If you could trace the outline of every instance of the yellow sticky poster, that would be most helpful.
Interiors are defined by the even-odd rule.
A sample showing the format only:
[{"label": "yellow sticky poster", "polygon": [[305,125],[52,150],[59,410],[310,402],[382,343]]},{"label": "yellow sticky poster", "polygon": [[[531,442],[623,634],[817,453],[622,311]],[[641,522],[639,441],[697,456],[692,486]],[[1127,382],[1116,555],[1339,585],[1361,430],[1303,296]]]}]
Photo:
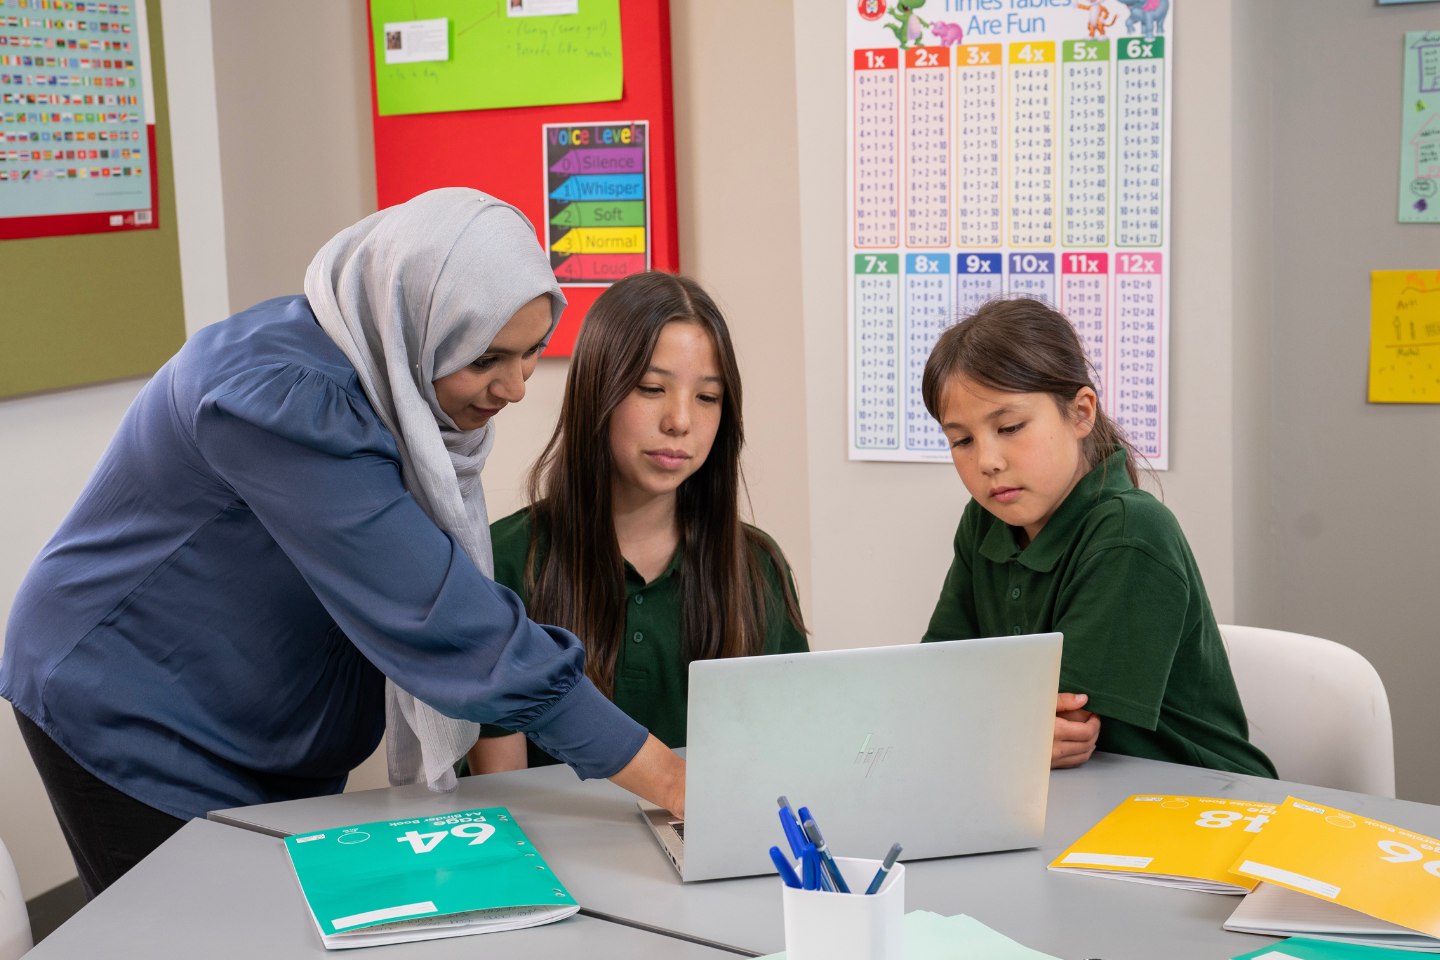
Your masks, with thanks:
[{"label": "yellow sticky poster", "polygon": [[1391,271],[1372,271],[1370,365],[1368,398],[1371,403],[1440,403],[1440,270]]},{"label": "yellow sticky poster", "polygon": [[1440,938],[1440,840],[1342,810],[1290,797],[1280,807],[1279,812],[1236,861],[1234,872],[1332,902],[1370,916]]},{"label": "yellow sticky poster", "polygon": [[1275,813],[1275,805],[1253,801],[1187,796],[1138,795],[1129,797],[1090,829],[1050,864],[1049,869],[1181,887],[1214,893],[1242,894],[1256,886],[1256,881],[1231,873],[1230,867]]}]

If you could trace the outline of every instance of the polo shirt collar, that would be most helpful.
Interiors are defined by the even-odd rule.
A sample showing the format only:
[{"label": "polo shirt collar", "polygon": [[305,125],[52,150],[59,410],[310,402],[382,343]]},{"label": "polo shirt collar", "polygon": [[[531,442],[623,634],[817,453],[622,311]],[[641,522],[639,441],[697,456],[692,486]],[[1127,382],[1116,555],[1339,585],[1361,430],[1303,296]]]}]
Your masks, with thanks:
[{"label": "polo shirt collar", "polygon": [[653,580],[647,583],[630,562],[622,557],[622,561],[627,592],[632,594],[636,591],[661,582],[679,571],[683,555],[683,543],[678,545],[667,568]]},{"label": "polo shirt collar", "polygon": [[1046,524],[1038,537],[1023,550],[1019,545],[1017,528],[998,522],[992,525],[980,545],[980,554],[997,564],[1014,560],[1037,572],[1048,572],[1054,568],[1066,551],[1088,512],[1101,502],[1133,488],[1126,469],[1126,452],[1121,448],[1084,476]]}]

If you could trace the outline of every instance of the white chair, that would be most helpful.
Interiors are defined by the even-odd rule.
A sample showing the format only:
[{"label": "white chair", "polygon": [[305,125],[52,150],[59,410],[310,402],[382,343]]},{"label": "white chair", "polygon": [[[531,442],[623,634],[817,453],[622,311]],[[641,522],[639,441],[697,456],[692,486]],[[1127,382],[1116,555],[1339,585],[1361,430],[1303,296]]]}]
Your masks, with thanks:
[{"label": "white chair", "polygon": [[16,960],[28,951],[33,945],[31,930],[26,905],[13,862],[4,844],[0,840],[0,960]]},{"label": "white chair", "polygon": [[1338,643],[1313,636],[1264,628],[1221,624],[1220,629],[1248,723],[1251,741],[1269,756],[1282,779],[1387,797],[1396,795],[1392,722],[1386,691],[1376,670],[1362,655]]}]

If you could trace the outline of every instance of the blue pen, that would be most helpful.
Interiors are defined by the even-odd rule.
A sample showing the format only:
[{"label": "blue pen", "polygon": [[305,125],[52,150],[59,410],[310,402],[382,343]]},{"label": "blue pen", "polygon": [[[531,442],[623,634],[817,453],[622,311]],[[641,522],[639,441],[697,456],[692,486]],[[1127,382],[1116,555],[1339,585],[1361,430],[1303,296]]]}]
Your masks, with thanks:
[{"label": "blue pen", "polygon": [[769,851],[772,860],[783,883],[788,887],[799,889],[801,885],[801,881],[797,876],[792,865],[785,857],[778,846],[772,846]]},{"label": "blue pen", "polygon": [[799,858],[804,842],[803,833],[798,825],[786,810],[782,809],[778,813],[785,837],[795,858]]},{"label": "blue pen", "polygon": [[787,797],[781,794],[777,799],[781,824],[786,838],[795,857],[799,859],[805,839],[803,832],[790,807]]},{"label": "blue pen", "polygon": [[873,895],[878,891],[897,859],[902,849],[901,844],[895,842],[888,852],[866,891],[866,895]]},{"label": "blue pen", "polygon": [[816,889],[835,893],[835,887],[824,867],[822,857],[812,843],[806,849],[813,862],[816,879]]},{"label": "blue pen", "polygon": [[837,889],[831,874],[825,864],[828,854],[821,849],[822,841],[817,836],[810,834],[810,829],[814,824],[814,820],[807,807],[802,805],[797,812],[802,837],[816,848],[818,859],[818,874],[819,888],[834,893]]},{"label": "blue pen", "polygon": [[843,878],[813,817],[804,816],[809,812],[802,806],[801,813],[805,818],[802,823],[802,827],[808,838],[815,846],[823,867],[831,882],[832,887],[840,893],[849,894],[851,891]]},{"label": "blue pen", "polygon": [[813,846],[807,843],[802,847],[801,858],[803,870],[802,887],[807,890],[823,890],[821,872],[818,856]]}]

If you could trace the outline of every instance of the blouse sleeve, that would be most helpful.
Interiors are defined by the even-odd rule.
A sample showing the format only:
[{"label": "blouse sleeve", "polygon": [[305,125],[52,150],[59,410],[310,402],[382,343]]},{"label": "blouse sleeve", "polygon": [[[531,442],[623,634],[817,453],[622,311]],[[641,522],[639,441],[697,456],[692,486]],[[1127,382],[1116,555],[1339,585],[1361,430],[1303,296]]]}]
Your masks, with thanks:
[{"label": "blouse sleeve", "polygon": [[[526,508],[490,524],[494,569],[494,578],[497,583],[511,590],[528,606],[530,599],[525,586],[525,560],[529,552],[530,510]],[[482,724],[479,733],[480,738],[494,738],[512,735],[516,731],[494,724]]]},{"label": "blouse sleeve", "polygon": [[608,777],[629,762],[644,742],[647,732],[612,704],[583,676],[584,648],[570,632],[530,622],[517,595],[482,575],[457,543],[433,523],[403,486],[396,445],[368,404],[323,374],[295,364],[277,364],[245,371],[205,395],[195,416],[194,439],[200,454],[265,527],[348,637],[379,670],[413,695],[450,716],[523,730],[546,750],[570,763],[582,777]]}]

